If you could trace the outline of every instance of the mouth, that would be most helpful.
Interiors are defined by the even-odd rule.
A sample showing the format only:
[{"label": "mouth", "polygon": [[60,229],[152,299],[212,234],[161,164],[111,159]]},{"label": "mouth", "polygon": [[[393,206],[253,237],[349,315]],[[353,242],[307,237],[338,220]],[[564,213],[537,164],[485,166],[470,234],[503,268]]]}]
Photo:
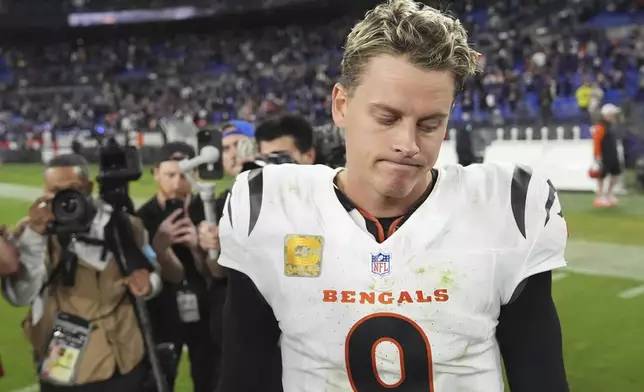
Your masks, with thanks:
[{"label": "mouth", "polygon": [[421,166],[420,165],[408,162],[395,161],[391,160],[381,160],[381,162],[400,167],[413,168],[418,168]]}]

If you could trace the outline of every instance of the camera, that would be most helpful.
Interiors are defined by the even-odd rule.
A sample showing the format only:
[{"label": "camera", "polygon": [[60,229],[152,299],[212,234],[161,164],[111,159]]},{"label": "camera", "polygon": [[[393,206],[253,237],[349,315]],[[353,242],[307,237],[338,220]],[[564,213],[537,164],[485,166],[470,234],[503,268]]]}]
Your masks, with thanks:
[{"label": "camera", "polygon": [[100,183],[109,182],[114,182],[125,183],[138,180],[141,176],[143,171],[143,167],[140,155],[138,149],[134,146],[121,146],[114,137],[110,137],[99,150],[99,174],[96,180]]},{"label": "camera", "polygon": [[260,158],[264,160],[268,164],[278,164],[296,163],[294,159],[290,155],[288,152],[279,151],[281,152],[276,152],[268,154]]},{"label": "camera", "polygon": [[137,148],[129,145],[121,146],[113,136],[107,139],[99,151],[99,173],[96,179],[99,184],[99,192],[101,199],[112,206],[116,210],[124,210],[130,213],[134,213],[134,205],[129,196],[128,182],[139,180],[143,172],[143,167],[141,157]]},{"label": "camera", "polygon": [[76,234],[89,232],[95,215],[97,211],[93,203],[91,198],[73,189],[68,189],[57,192],[51,203],[51,206],[54,219],[48,226],[48,232],[54,234]]},{"label": "camera", "polygon": [[257,158],[253,161],[245,162],[242,167],[242,172],[245,171],[263,167],[267,165],[275,165],[291,163],[298,163],[286,152],[274,152]]}]

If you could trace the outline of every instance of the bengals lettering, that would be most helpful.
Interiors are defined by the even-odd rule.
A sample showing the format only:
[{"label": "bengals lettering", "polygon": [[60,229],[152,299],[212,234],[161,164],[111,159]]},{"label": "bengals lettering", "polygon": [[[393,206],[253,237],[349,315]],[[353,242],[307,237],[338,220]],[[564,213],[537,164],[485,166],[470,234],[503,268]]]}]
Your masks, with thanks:
[{"label": "bengals lettering", "polygon": [[402,291],[398,293],[386,292],[363,292],[349,291],[323,290],[323,302],[332,303],[346,303],[369,304],[391,304],[396,303],[400,304],[407,303],[418,303],[445,302],[449,300],[448,289],[437,289],[433,291],[433,295],[426,294],[423,290],[418,290],[412,293],[407,291]]}]

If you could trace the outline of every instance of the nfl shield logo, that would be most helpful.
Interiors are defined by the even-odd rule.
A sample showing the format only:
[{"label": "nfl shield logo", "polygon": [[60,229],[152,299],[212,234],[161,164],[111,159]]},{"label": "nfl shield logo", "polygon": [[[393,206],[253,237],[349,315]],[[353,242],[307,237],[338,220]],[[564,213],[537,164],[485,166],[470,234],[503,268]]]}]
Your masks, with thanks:
[{"label": "nfl shield logo", "polygon": [[371,254],[371,272],[376,275],[383,276],[387,275],[391,273],[391,263],[390,265],[391,255],[389,254],[383,253]]}]

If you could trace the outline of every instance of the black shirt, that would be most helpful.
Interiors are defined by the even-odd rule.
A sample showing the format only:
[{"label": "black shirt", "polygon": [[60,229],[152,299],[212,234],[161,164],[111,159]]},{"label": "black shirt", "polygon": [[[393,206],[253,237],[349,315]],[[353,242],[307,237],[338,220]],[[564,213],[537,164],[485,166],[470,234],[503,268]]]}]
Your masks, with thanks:
[{"label": "black shirt", "polygon": [[610,122],[605,121],[601,121],[599,125],[602,125],[604,129],[604,133],[600,143],[602,157],[603,163],[610,165],[615,163],[619,164],[619,158],[617,142],[617,138],[613,129],[613,127]]},{"label": "black shirt", "polygon": [[[158,338],[169,340],[166,332],[171,333],[183,327],[179,317],[176,299],[177,289],[181,288],[183,284],[177,285],[164,280],[162,292],[156,297],[147,302],[153,327]],[[171,248],[184,267],[186,278],[185,284],[197,295],[201,319],[205,320],[208,310],[207,281],[198,270],[191,252],[185,245],[175,245]],[[151,243],[160,225],[168,215],[160,205],[155,195],[149,200],[137,211],[136,215],[141,218],[148,233]],[[198,196],[194,196],[189,206],[188,212],[191,220],[196,226],[205,219],[203,203]]]},{"label": "black shirt", "polygon": [[[551,272],[547,271],[530,277],[520,284],[509,304],[501,307],[496,335],[504,361],[508,381],[512,392],[569,392],[563,361],[561,329],[557,312],[551,296]],[[224,309],[222,375],[216,392],[248,391],[275,392],[281,390],[281,359],[276,348],[281,333],[278,323],[270,306],[249,277],[235,270],[228,270],[228,292]],[[418,202],[404,217],[375,218],[362,211],[367,228],[378,242],[382,242],[396,230],[432,192],[433,184]],[[344,194],[336,188],[336,194],[347,211],[357,208]],[[436,179],[438,172],[433,171]]]}]

